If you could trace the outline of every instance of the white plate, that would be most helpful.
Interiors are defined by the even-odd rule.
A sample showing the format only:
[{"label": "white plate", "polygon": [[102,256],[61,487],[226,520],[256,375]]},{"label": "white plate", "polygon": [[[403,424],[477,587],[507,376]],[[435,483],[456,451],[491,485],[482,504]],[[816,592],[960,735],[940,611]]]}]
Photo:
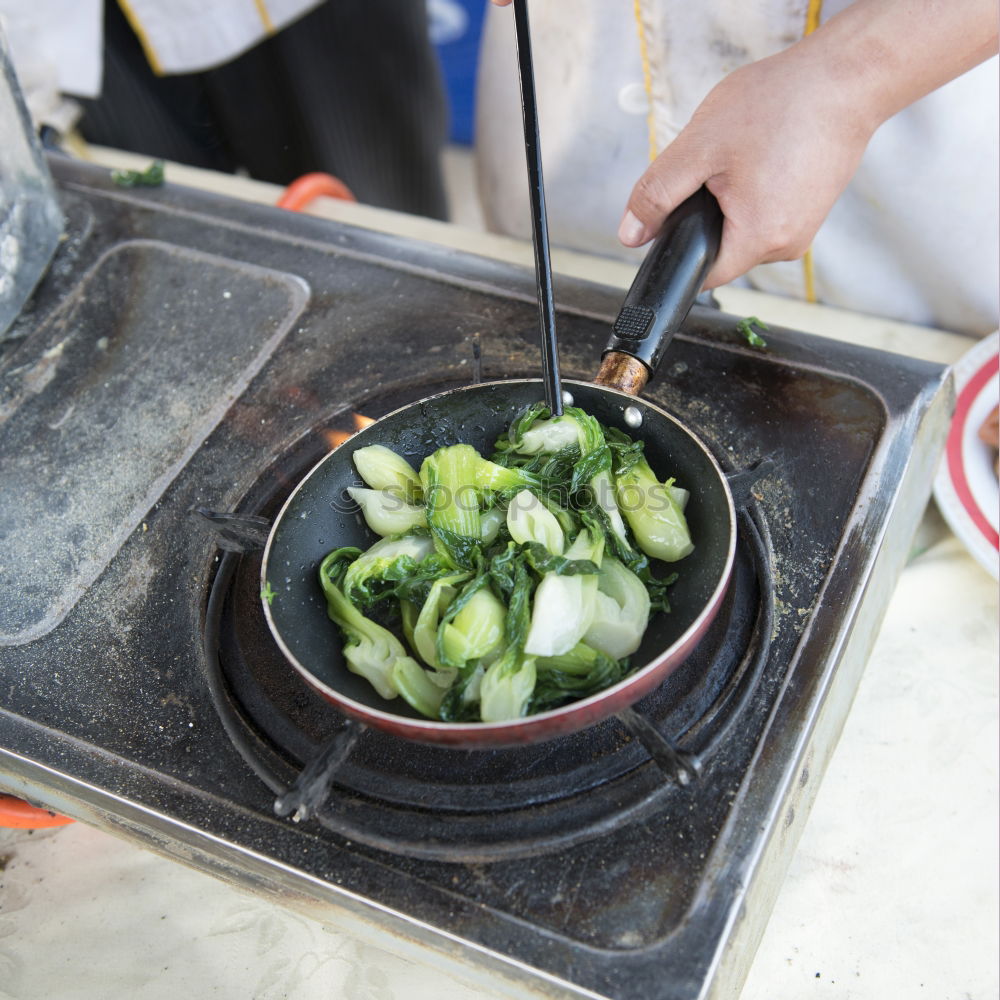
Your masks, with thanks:
[{"label": "white plate", "polygon": [[978,433],[984,421],[1000,400],[1000,334],[995,333],[980,342],[957,362],[953,368],[957,398],[956,407],[943,458],[934,485],[934,496],[945,519],[973,556],[995,578],[1000,578],[1000,489],[994,468],[995,452],[979,439]]}]

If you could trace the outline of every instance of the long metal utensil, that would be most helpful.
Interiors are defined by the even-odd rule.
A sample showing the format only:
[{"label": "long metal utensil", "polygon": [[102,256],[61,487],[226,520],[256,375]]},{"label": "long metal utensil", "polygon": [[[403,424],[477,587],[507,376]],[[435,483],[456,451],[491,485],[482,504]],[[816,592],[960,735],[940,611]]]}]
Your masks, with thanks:
[{"label": "long metal utensil", "polygon": [[558,416],[563,412],[551,269],[541,155],[527,4],[527,0],[513,0],[517,55],[522,105],[524,138],[529,184],[532,230],[542,350],[542,370],[546,402],[553,415]]}]

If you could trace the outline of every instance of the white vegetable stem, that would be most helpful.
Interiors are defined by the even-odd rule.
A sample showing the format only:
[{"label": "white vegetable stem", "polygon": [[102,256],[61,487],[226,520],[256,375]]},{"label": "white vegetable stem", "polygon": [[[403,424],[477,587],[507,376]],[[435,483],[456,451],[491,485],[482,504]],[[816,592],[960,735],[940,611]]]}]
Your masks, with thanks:
[{"label": "white vegetable stem", "polygon": [[634,467],[617,481],[617,498],[640,547],[647,555],[669,562],[677,561],[689,554],[694,548],[683,510],[688,498],[688,492],[674,486],[672,478],[664,483],[659,482],[646,460],[642,458]]},{"label": "white vegetable stem", "polygon": [[353,562],[348,569],[343,581],[344,591],[348,596],[352,595],[356,588],[363,586],[368,579],[373,578],[377,579],[383,576],[395,560],[405,556],[410,558],[415,562],[419,562],[434,551],[434,543],[429,537],[405,536],[400,538],[384,538],[374,544]]},{"label": "white vegetable stem", "polygon": [[601,564],[592,618],[582,640],[587,644],[614,659],[619,660],[631,655],[638,649],[649,620],[650,598],[642,581],[618,559],[606,554]]},{"label": "white vegetable stem", "polygon": [[349,487],[347,491],[351,497],[360,507],[366,522],[373,532],[382,536],[398,535],[406,533],[416,527],[426,527],[427,523],[425,508],[407,503],[397,491],[388,489],[368,489],[357,487]]},{"label": "white vegetable stem", "polygon": [[508,507],[506,520],[509,531],[513,540],[520,544],[535,542],[541,544],[552,554],[563,555],[565,540],[563,532],[556,518],[535,494],[528,490],[522,490],[512,498]]},{"label": "white vegetable stem", "polygon": [[532,427],[523,434],[517,445],[517,451],[522,454],[531,455],[542,453],[553,453],[575,444],[581,443],[581,432],[577,421],[571,416],[562,416],[556,418],[537,421]]},{"label": "white vegetable stem", "polygon": [[486,670],[480,685],[480,713],[483,722],[496,722],[517,719],[523,716],[528,702],[534,690],[537,675],[534,656],[525,656],[520,658],[514,669],[506,669],[503,659],[497,661]]},{"label": "white vegetable stem", "polygon": [[420,500],[422,496],[421,484],[417,473],[407,461],[388,448],[381,445],[371,445],[354,451],[352,457],[359,474],[369,487],[376,490],[387,489],[397,491],[408,501]]},{"label": "white vegetable stem", "polygon": [[[542,579],[534,595],[531,622],[525,644],[525,652],[537,656],[554,656],[567,652],[581,640],[591,621],[598,587],[598,574],[561,575],[549,571]],[[582,529],[565,554],[566,558],[572,560],[588,560],[600,564],[604,543],[603,537],[593,538],[588,530]]]}]

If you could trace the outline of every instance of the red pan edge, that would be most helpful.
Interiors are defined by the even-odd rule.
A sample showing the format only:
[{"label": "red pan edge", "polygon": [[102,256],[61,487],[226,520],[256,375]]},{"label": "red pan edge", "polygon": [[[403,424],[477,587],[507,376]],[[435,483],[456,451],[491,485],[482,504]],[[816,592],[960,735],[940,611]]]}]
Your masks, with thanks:
[{"label": "red pan edge", "polygon": [[502,723],[438,723],[431,720],[423,721],[376,711],[334,692],[315,678],[293,658],[289,659],[308,684],[329,702],[354,718],[411,741],[456,747],[486,749],[523,746],[569,735],[598,723],[626,708],[658,687],[693,651],[709,628],[723,601],[731,575],[731,566],[712,601],[680,641],[664,654],[618,684],[599,693],[553,710]]}]

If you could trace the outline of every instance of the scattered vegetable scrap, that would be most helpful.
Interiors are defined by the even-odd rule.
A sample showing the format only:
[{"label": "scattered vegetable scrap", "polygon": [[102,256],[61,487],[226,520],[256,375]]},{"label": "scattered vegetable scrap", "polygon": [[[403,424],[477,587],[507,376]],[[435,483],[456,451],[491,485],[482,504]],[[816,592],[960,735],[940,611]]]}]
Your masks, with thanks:
[{"label": "scattered vegetable scrap", "polygon": [[327,554],[318,571],[329,614],[344,636],[347,668],[366,678],[383,698],[401,697],[423,715],[437,720],[498,722],[549,709],[607,688],[630,674],[629,657],[638,649],[652,613],[669,610],[666,591],[677,577],[654,574],[650,559],[677,562],[693,550],[684,512],[688,491],[658,479],[643,454],[643,444],[572,406],[556,419],[541,402],[524,411],[497,442],[490,460],[465,443],[442,447],[423,460],[419,473],[403,458],[379,444],[355,450],[354,463],[366,486],[349,490],[372,531],[382,537],[368,549],[340,548]]},{"label": "scattered vegetable scrap", "polygon": [[766,323],[754,316],[744,318],[737,323],[737,331],[747,342],[750,346],[763,349],[767,347],[767,342],[756,332],[755,327],[768,332],[769,328]]},{"label": "scattered vegetable scrap", "polygon": [[152,187],[163,185],[165,179],[164,170],[164,162],[160,160],[154,160],[149,167],[142,171],[134,170],[112,169],[111,174],[112,182],[121,187],[147,186]]}]

